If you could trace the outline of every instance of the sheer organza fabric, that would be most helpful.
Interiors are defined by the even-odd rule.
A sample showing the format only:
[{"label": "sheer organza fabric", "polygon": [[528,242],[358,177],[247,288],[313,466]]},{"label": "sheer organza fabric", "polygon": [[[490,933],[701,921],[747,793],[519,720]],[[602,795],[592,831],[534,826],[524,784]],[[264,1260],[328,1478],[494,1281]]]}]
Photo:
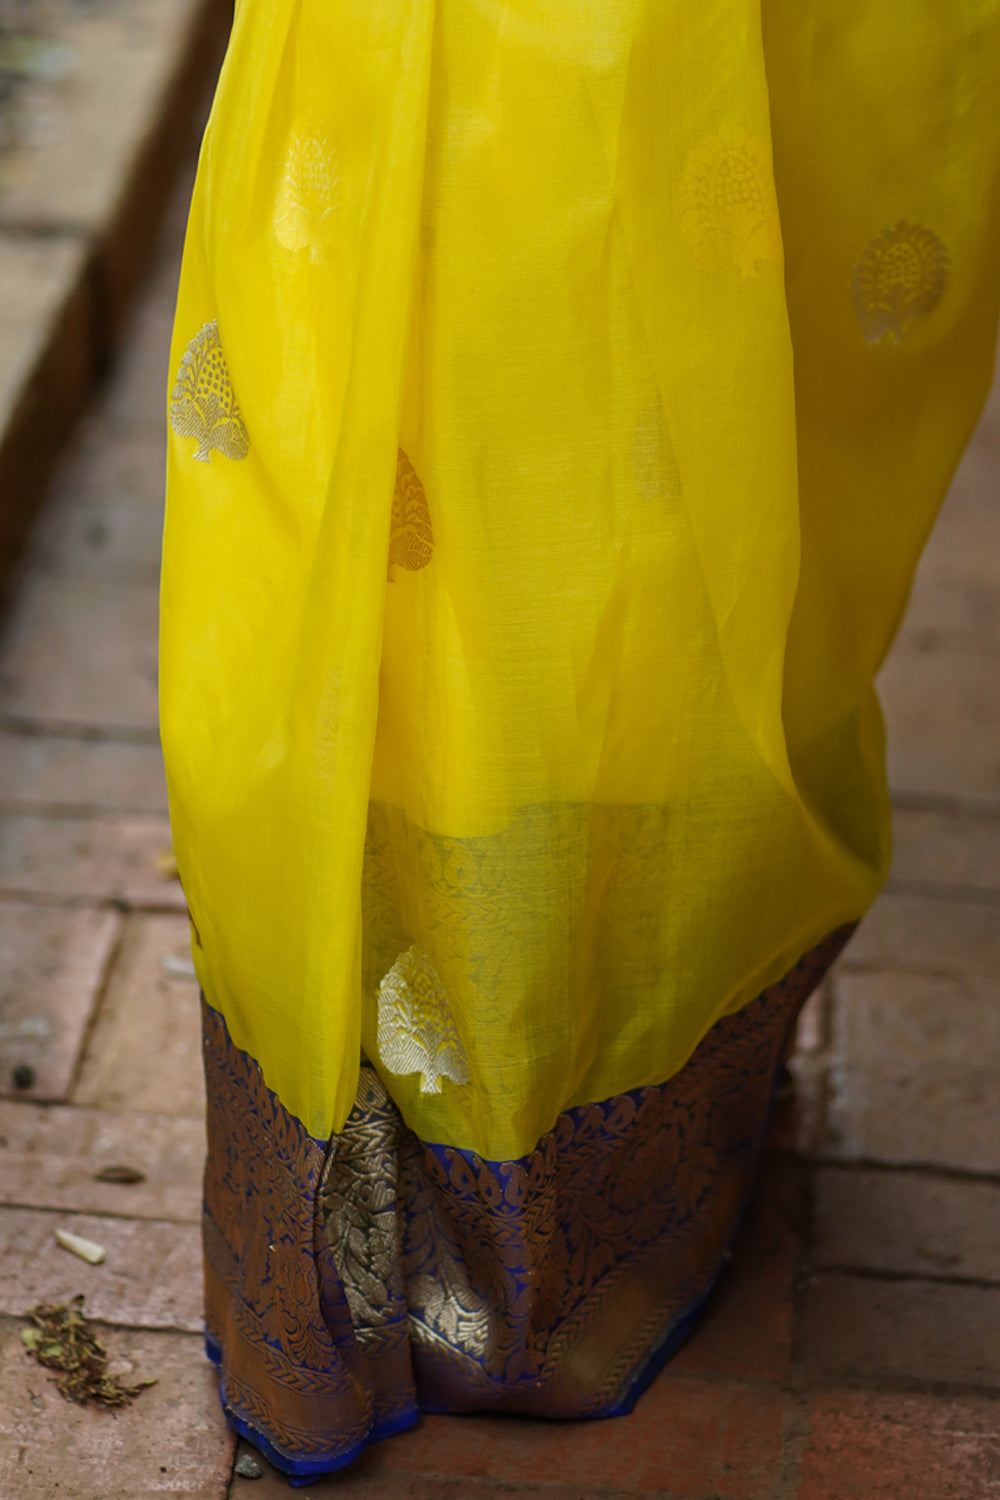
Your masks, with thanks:
[{"label": "sheer organza fabric", "polygon": [[342,1127],[355,1102],[362,1047],[411,1132],[497,1160],[530,1153],[564,1110],[672,1078],[718,1018],[747,1004],[830,932],[862,914],[886,876],[890,853],[882,726],[872,682],[901,615],[914,565],[989,380],[997,309],[1000,11],[996,0],[890,5],[863,0],[550,0],[241,0],[197,178],[177,313],[163,582],[162,717],[175,843],[204,994],[290,1114],[317,1140]]}]

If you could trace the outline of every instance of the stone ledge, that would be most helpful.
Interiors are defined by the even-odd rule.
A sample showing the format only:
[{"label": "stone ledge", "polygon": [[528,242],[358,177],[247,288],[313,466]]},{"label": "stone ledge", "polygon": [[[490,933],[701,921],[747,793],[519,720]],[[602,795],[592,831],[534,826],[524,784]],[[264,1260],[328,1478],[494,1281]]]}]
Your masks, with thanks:
[{"label": "stone ledge", "polygon": [[59,127],[39,144],[20,147],[0,159],[0,610],[9,602],[20,557],[60,452],[120,339],[133,295],[145,272],[178,170],[194,154],[207,94],[218,69],[231,17],[232,0],[110,0],[99,15],[67,12],[59,18],[57,39],[74,61],[66,79],[36,85]]}]

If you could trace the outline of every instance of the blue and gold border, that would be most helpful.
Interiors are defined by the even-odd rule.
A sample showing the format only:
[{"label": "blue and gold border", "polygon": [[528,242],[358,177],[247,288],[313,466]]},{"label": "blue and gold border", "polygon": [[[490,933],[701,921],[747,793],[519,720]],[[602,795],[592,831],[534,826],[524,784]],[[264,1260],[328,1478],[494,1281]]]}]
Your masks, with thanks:
[{"label": "blue and gold border", "polygon": [[266,1087],[257,1064],[233,1045],[220,1014],[204,1006],[204,1048],[209,1103],[204,1225],[207,1348],[220,1367],[222,1398],[230,1423],[300,1483],[352,1462],[367,1444],[413,1425],[421,1411],[498,1411],[556,1418],[594,1418],[624,1413],[694,1326],[727,1255],[749,1197],[766,1127],[776,1072],[797,1012],[851,934],[843,928],[803,958],[780,983],[713,1027],[684,1068],[667,1082],[566,1111],[532,1153],[515,1161],[493,1162],[456,1148],[423,1143],[407,1129],[374,1070],[363,1065],[356,1106],[343,1130],[326,1143],[315,1142]]}]

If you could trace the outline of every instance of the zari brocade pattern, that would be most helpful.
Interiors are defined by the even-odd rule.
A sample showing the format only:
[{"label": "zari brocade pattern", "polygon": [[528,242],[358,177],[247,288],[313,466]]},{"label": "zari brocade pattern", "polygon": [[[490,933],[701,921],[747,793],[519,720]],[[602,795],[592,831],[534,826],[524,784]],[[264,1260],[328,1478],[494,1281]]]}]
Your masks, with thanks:
[{"label": "zari brocade pattern", "polygon": [[221,1015],[204,1006],[210,1145],[204,1216],[208,1349],[222,1368],[222,1394],[230,1419],[287,1472],[301,1479],[348,1463],[367,1442],[410,1426],[420,1410],[491,1410],[554,1417],[597,1417],[627,1410],[660,1364],[686,1334],[718,1274],[748,1198],[764,1133],[777,1065],[796,1013],[850,935],[844,928],[806,955],[784,980],[712,1028],[682,1071],[666,1083],[566,1111],[530,1155],[497,1163],[463,1150],[424,1143],[407,1129],[373,1068],[362,1066],[355,1110],[326,1147],[312,1139],[266,1087],[256,1063],[232,1044]]}]

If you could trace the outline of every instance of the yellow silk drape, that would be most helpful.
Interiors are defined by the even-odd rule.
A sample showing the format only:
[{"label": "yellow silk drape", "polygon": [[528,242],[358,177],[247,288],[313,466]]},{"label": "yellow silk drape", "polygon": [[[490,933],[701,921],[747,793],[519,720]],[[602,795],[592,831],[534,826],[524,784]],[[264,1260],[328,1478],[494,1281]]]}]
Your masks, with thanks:
[{"label": "yellow silk drape", "polygon": [[861,915],[886,875],[890,843],[880,715],[871,683],[900,617],[916,558],[989,382],[998,298],[1000,0],[916,0],[904,8],[860,0],[328,0],[242,0],[202,154],[177,305],[163,582],[162,723],[175,840],[204,991],[285,1105],[322,1138],[353,1106],[361,1044],[419,1134],[503,1159],[529,1151],[561,1110],[674,1074],[715,1019],[750,999],[832,929]]}]

